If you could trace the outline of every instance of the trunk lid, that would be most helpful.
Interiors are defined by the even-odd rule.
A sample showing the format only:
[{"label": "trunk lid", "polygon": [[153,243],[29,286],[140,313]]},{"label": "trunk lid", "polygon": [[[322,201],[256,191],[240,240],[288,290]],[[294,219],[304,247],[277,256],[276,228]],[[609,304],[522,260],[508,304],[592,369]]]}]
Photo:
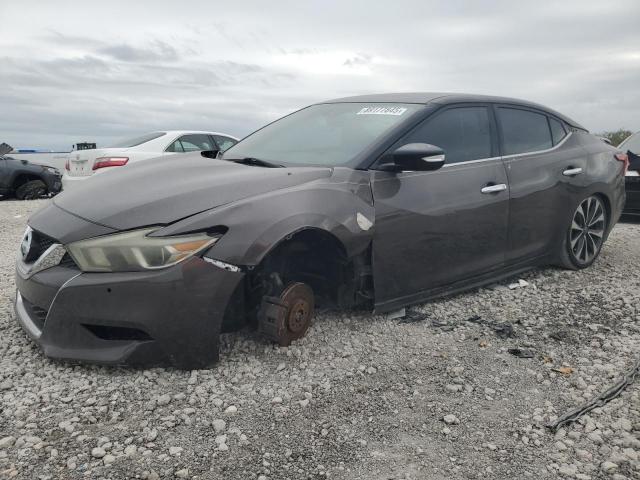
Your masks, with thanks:
[{"label": "trunk lid", "polygon": [[122,155],[126,156],[126,152],[122,149],[104,148],[100,149],[93,149],[73,151],[69,154],[69,170],[67,171],[67,175],[73,177],[84,177],[92,175],[94,173],[93,169],[94,163],[96,158],[112,155],[118,156]]}]

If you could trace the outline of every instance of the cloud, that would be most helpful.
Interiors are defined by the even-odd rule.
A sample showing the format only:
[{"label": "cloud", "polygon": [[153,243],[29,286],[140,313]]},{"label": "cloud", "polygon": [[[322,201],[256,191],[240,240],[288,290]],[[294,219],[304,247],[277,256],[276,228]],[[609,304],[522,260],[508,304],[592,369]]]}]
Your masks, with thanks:
[{"label": "cloud", "polygon": [[160,40],[155,40],[151,46],[145,48],[141,48],[126,44],[120,44],[107,46],[100,48],[98,52],[102,54],[110,57],[116,60],[127,62],[173,62],[179,59],[179,55],[175,48]]},{"label": "cloud", "polygon": [[368,54],[359,53],[352,57],[345,60],[344,65],[350,67],[354,67],[365,66],[370,64],[372,60],[372,56]]},{"label": "cloud", "polygon": [[[179,9],[165,0],[92,2],[79,9],[73,1],[40,2],[26,0],[0,4],[2,23],[0,39],[0,140],[22,147],[63,148],[82,140],[110,143],[116,138],[158,129],[213,129],[241,136],[280,116],[314,102],[356,94],[401,91],[459,91],[526,98],[555,108],[595,131],[624,127],[640,131],[640,31],[636,26],[640,5],[636,0],[621,0],[613,7],[601,1],[566,0],[562,2],[488,0],[484,2],[425,2],[421,0],[400,0],[396,3],[332,0],[265,4],[257,0],[223,4],[206,0],[192,0]],[[20,21],[26,10],[30,13],[29,29]]]}]

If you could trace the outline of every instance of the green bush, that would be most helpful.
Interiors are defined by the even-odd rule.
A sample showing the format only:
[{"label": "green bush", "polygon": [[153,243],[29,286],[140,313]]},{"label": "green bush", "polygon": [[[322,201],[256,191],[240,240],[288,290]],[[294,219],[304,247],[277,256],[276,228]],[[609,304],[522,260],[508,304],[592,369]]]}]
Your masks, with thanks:
[{"label": "green bush", "polygon": [[612,145],[617,146],[625,139],[634,133],[626,129],[621,129],[614,131],[609,131],[596,134],[598,136],[609,139]]}]

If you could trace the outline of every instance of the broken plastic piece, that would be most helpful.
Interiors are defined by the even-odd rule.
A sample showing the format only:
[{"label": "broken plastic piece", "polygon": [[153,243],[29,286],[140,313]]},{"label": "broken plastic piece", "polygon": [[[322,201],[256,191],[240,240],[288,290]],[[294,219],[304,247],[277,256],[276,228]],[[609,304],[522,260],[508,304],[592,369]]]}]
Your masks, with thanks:
[{"label": "broken plastic piece", "polygon": [[389,312],[385,317],[389,320],[393,320],[398,318],[402,318],[406,316],[406,310],[407,309],[403,308],[392,312]]},{"label": "broken plastic piece", "polygon": [[532,358],[534,357],[534,353],[529,350],[522,349],[518,348],[510,348],[507,352],[519,358]]},{"label": "broken plastic piece", "polygon": [[416,310],[407,310],[405,316],[398,322],[402,324],[405,323],[416,323],[428,319],[426,314]]},{"label": "broken plastic piece", "polygon": [[475,315],[466,319],[467,322],[478,323],[484,324],[492,328],[498,336],[502,338],[513,337],[515,336],[515,331],[512,325],[508,323],[500,323],[492,321],[482,319],[479,315]]},{"label": "broken plastic piece", "polygon": [[240,267],[218,260],[209,258],[207,257],[203,257],[204,261],[205,261],[218,267],[219,268],[229,271],[234,272],[239,272],[241,271]]},{"label": "broken plastic piece", "polygon": [[529,284],[528,282],[523,279],[519,279],[518,281],[510,284],[508,286],[509,289],[523,288],[528,286]]}]

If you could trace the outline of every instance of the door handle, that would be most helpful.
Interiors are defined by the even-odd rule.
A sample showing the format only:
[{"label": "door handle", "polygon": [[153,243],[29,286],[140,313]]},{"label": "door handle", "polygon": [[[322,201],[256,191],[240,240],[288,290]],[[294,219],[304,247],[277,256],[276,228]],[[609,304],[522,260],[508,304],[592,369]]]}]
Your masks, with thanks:
[{"label": "door handle", "polygon": [[562,174],[565,176],[574,176],[582,173],[583,169],[579,167],[577,168],[569,168],[563,171]]},{"label": "door handle", "polygon": [[486,186],[481,189],[481,193],[486,194],[495,193],[507,190],[507,185],[505,184],[496,184],[492,185],[488,185]]}]

